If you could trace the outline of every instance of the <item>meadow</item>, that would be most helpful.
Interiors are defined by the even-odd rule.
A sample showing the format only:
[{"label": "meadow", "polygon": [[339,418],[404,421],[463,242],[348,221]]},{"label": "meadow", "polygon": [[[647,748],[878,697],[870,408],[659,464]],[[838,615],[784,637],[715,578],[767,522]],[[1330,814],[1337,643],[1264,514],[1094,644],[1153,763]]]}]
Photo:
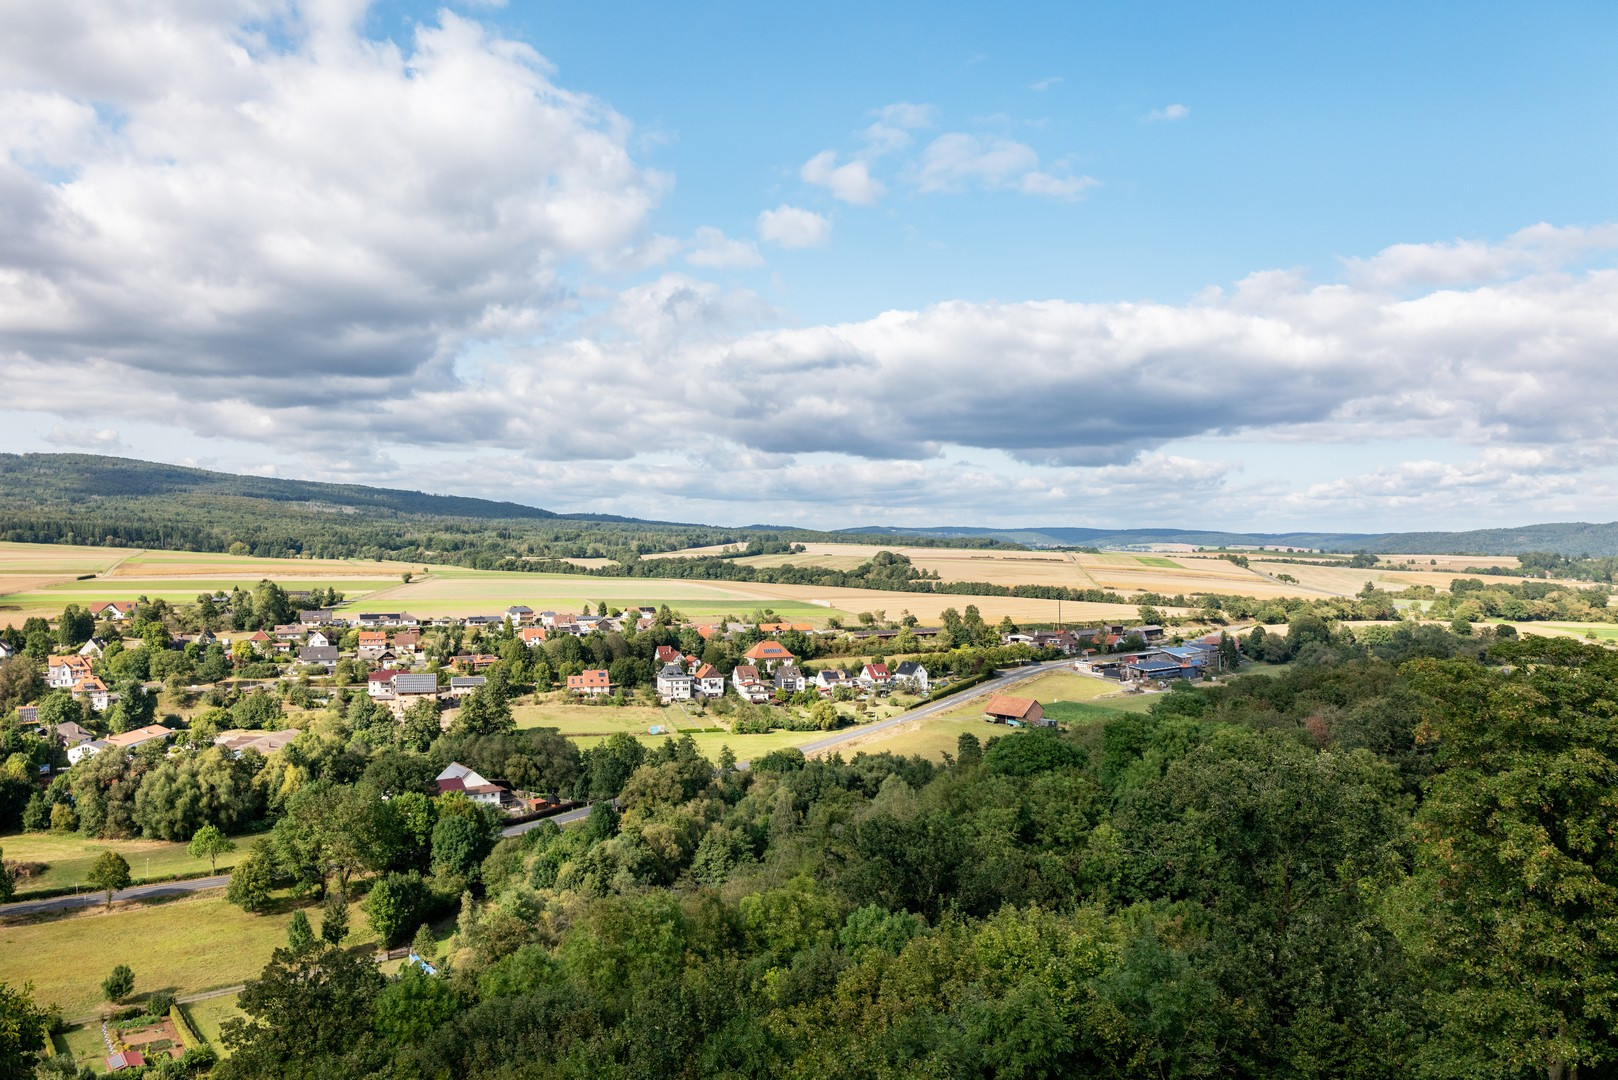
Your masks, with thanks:
[{"label": "meadow", "polygon": [[[83,837],[76,833],[19,833],[0,837],[0,849],[8,862],[45,863],[47,868],[44,874],[18,881],[18,892],[84,885],[90,866],[103,851],[115,850],[125,858],[135,879],[207,871],[211,865],[208,860],[191,858],[185,844],[154,840],[101,840]],[[218,867],[223,873],[248,851],[255,836],[236,836],[237,851],[219,856]]]},{"label": "meadow", "polygon": [[399,585],[406,565],[362,560],[278,559],[203,553],[0,542],[0,621],[18,625],[31,616],[56,617],[69,602],[84,605],[103,600],[163,599],[171,603],[190,603],[201,593],[250,587],[267,576],[294,592],[333,587],[352,599]]},{"label": "meadow", "polygon": [[[93,1015],[105,1007],[99,984],[116,964],[128,964],[135,972],[137,996],[162,989],[180,996],[238,984],[257,976],[273,950],[283,943],[294,906],[284,902],[272,913],[252,916],[227,903],[221,888],[158,903],[119,905],[110,914],[100,907],[48,919],[0,924],[0,980],[14,985],[32,981],[37,1003],[59,1006],[68,1020]],[[350,911],[350,947],[372,949],[376,941],[356,900]],[[319,924],[318,905],[312,909],[312,923]]]}]

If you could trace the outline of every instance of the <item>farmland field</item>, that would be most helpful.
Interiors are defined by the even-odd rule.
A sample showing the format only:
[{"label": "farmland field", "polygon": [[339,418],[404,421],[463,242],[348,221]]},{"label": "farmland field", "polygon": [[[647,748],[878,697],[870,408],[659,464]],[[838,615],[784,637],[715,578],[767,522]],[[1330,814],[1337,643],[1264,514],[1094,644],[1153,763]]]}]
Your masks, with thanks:
[{"label": "farmland field", "polygon": [[[83,884],[91,864],[102,851],[115,850],[127,860],[135,879],[208,870],[208,860],[194,859],[187,853],[185,844],[154,840],[97,840],[82,837],[74,833],[19,833],[0,837],[0,846],[8,862],[47,863],[48,869],[40,876],[17,881],[18,892],[71,886]],[[237,836],[237,851],[219,856],[218,865],[222,872],[233,865],[251,846],[254,836]]]},{"label": "farmland field", "polygon": [[[137,996],[160,988],[182,995],[233,985],[257,976],[275,947],[283,943],[292,908],[285,906],[271,914],[250,915],[227,903],[221,888],[162,903],[121,907],[108,914],[100,908],[43,921],[0,925],[0,980],[15,985],[32,981],[37,1003],[60,1006],[68,1018],[95,1014],[103,1005],[100,984],[115,964],[127,963],[135,972]],[[367,920],[357,903],[351,909],[349,946],[360,947],[375,943]]]},{"label": "farmland field", "polygon": [[[142,595],[175,603],[190,603],[202,591],[248,587],[267,576],[291,591],[333,587],[353,598],[396,585],[406,567],[401,564],[354,560],[272,559],[201,553],[2,542],[0,546],[0,621],[18,625],[29,616],[56,617],[69,602],[84,605],[101,600],[133,600]],[[88,580],[76,580],[86,574],[98,575]]]}]

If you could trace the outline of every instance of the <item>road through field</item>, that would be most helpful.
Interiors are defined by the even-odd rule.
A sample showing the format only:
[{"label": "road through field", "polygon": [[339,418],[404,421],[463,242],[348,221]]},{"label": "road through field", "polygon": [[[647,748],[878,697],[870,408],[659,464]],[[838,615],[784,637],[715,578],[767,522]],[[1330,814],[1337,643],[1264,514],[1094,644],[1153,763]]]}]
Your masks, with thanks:
[{"label": "road through field", "polygon": [[[847,743],[960,706],[964,702],[1003,691],[1008,688],[1047,673],[1070,666],[1073,661],[1065,659],[1029,665],[1005,672],[973,688],[967,693],[947,697],[940,700],[874,723],[846,729],[801,745],[797,747],[807,756],[832,750]],[[553,822],[560,826],[583,820],[591,813],[588,806],[562,814],[509,827],[501,832],[504,837],[516,836],[535,828],[543,821]],[[748,768],[750,762],[737,762],[737,768]]]},{"label": "road through field", "polygon": [[[223,874],[204,878],[139,885],[115,892],[113,901],[153,899],[181,895],[192,892],[224,887],[229,884],[230,874]],[[105,893],[87,891],[82,893],[39,900],[18,902],[0,905],[0,918],[91,907],[105,903]]]}]

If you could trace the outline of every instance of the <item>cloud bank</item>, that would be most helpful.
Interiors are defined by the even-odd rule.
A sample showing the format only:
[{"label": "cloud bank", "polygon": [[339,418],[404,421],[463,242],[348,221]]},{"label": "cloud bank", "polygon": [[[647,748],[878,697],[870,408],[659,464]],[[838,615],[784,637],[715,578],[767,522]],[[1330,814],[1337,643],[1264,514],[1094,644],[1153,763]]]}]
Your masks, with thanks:
[{"label": "cloud bank", "polygon": [[[1248,515],[1500,509],[1608,498],[1618,447],[1607,422],[1618,401],[1609,372],[1618,348],[1618,226],[1532,226],[1504,239],[1401,244],[1347,260],[1325,281],[1296,270],[1264,270],[1187,302],[949,301],[835,324],[798,326],[755,293],[704,281],[701,272],[761,265],[758,246],[705,226],[683,242],[654,233],[654,215],[670,180],[635,160],[629,122],[602,102],[562,87],[542,55],[463,16],[442,12],[399,45],[360,32],[361,5],[243,2],[171,7],[22,4],[0,58],[0,346],[9,410],[40,415],[39,443],[147,451],[141,429],[179,433],[197,446],[249,447],[255,463],[291,474],[428,485],[576,507],[681,517],[923,521],[1204,520],[1211,504]],[[1074,200],[1094,181],[1044,169],[1034,149],[1004,137],[942,131],[931,107],[901,103],[873,113],[859,157],[817,154],[801,178],[856,206],[882,198],[870,155],[905,153],[908,183],[931,193],[989,187]],[[1242,440],[1276,446],[1426,442],[1455,452],[1366,467],[1289,488],[1248,474],[1218,447]],[[757,216],[758,241],[786,250],[826,244],[832,223],[818,212],[786,203]],[[689,274],[655,269],[682,252]]]}]

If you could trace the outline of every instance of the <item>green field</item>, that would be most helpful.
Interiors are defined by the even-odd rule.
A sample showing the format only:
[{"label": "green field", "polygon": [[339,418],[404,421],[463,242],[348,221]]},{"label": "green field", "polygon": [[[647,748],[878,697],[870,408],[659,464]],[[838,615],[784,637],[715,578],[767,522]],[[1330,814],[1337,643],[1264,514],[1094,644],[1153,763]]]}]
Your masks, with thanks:
[{"label": "green field", "polygon": [[226,994],[181,1006],[197,1033],[206,1040],[221,1058],[229,1056],[221,1036],[222,1025],[228,1019],[243,1015],[237,1006],[237,994]]},{"label": "green field", "polygon": [[705,719],[699,723],[689,719],[678,707],[606,706],[571,704],[550,694],[538,702],[512,706],[519,729],[551,727],[568,736],[609,735],[620,731],[644,735],[652,725],[676,726],[715,726]]},{"label": "green field", "polygon": [[81,1066],[90,1068],[95,1073],[107,1073],[107,1048],[102,1036],[99,1023],[92,1023],[69,1028],[55,1037],[57,1052],[70,1054],[75,1062]]},{"label": "green field", "polygon": [[[94,1015],[104,1006],[99,984],[116,964],[126,963],[135,971],[137,996],[163,988],[180,996],[241,983],[257,975],[275,947],[283,943],[293,907],[284,904],[273,914],[250,915],[227,903],[221,888],[162,903],[119,907],[108,913],[100,909],[41,921],[0,925],[0,980],[14,985],[32,981],[37,1003],[60,1006],[68,1019]],[[356,903],[351,909],[349,946],[369,949],[375,945],[368,922]]]},{"label": "green field", "polygon": [[[64,888],[84,883],[90,866],[102,851],[112,849],[123,855],[137,881],[147,877],[206,871],[210,865],[207,860],[194,859],[187,853],[185,844],[148,840],[100,840],[83,837],[75,833],[19,833],[0,837],[0,846],[7,861],[47,864],[47,870],[40,877],[18,880],[18,892],[23,893],[36,889]],[[219,856],[218,865],[221,871],[227,870],[250,849],[254,836],[236,836],[237,851]]]}]

